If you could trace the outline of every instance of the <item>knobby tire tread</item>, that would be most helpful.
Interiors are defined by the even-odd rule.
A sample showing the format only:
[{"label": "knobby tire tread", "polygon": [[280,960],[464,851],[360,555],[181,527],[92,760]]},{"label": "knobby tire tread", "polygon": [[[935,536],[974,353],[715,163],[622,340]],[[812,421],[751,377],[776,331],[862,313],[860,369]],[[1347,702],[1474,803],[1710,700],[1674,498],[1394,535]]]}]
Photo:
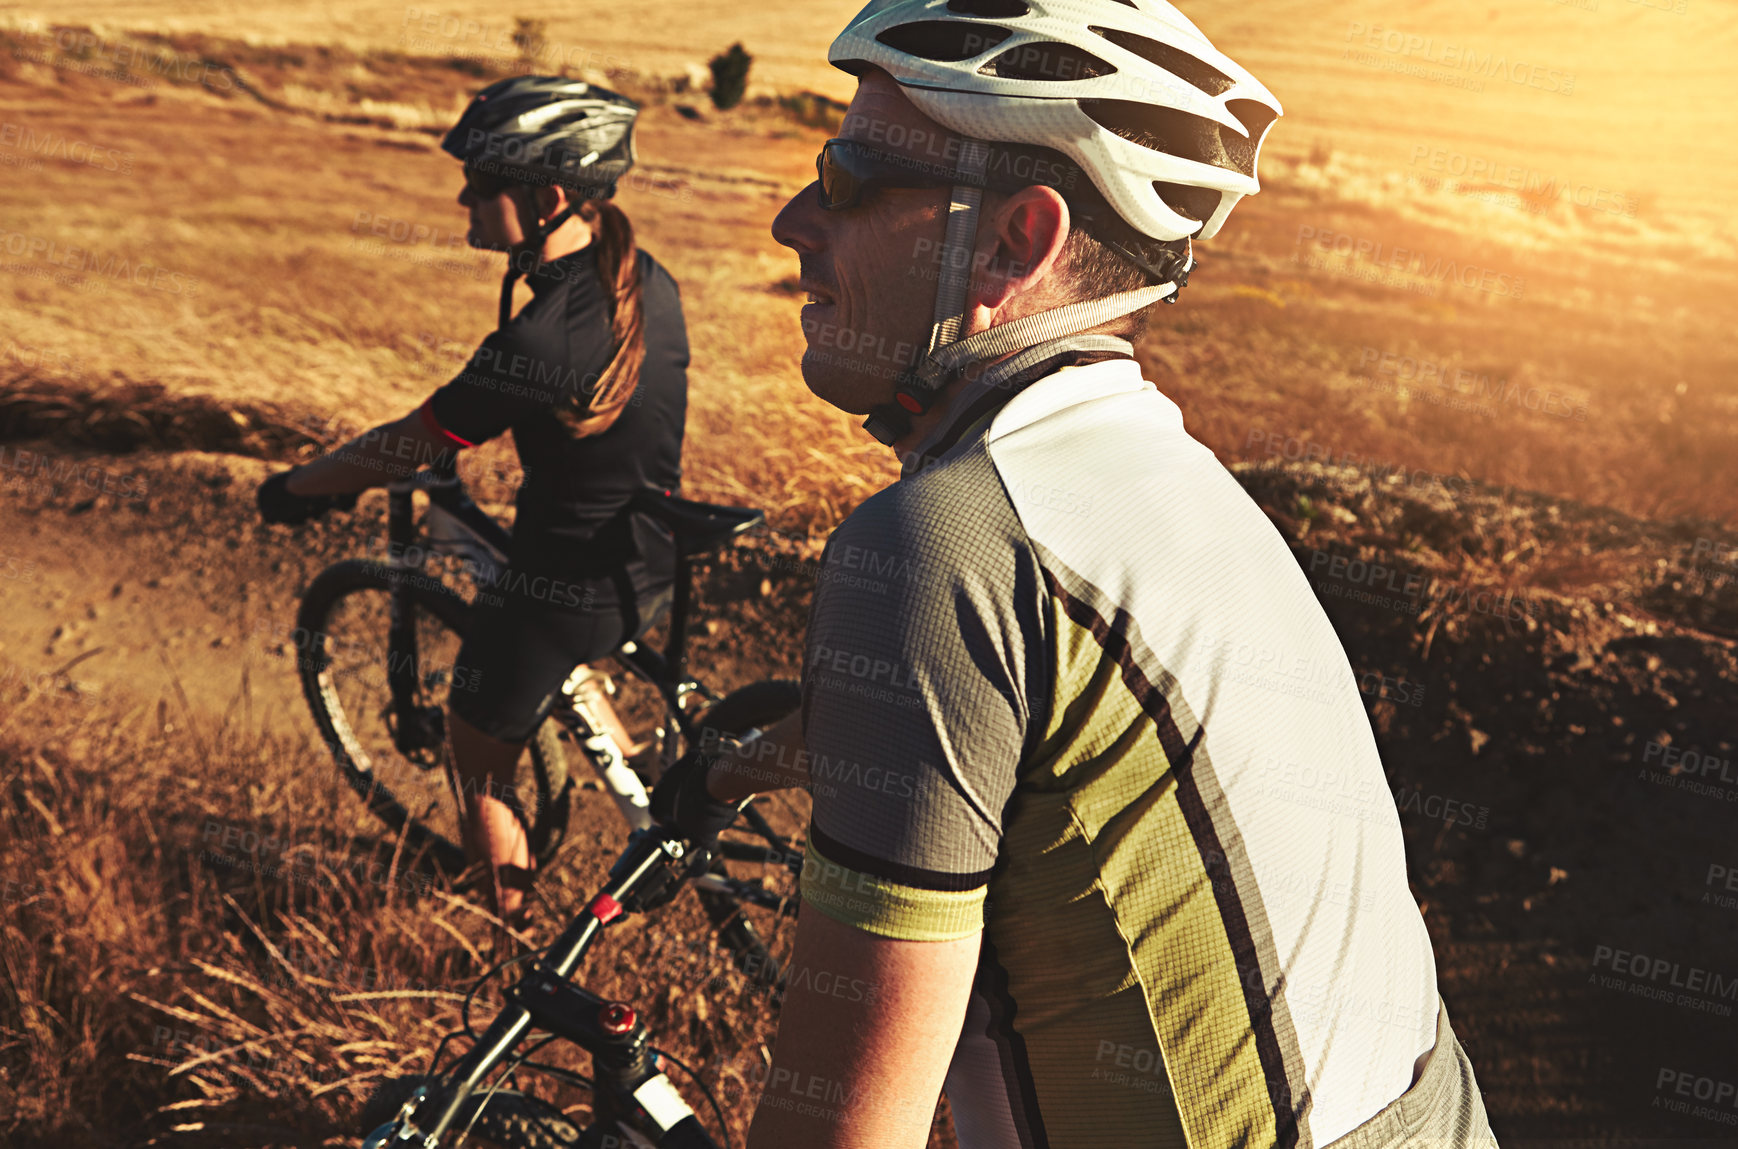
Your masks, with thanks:
[{"label": "knobby tire tread", "polygon": [[[584,1133],[578,1125],[549,1107],[512,1090],[503,1090],[496,1093],[471,1128],[473,1138],[481,1138],[509,1149],[576,1149]],[[425,1079],[421,1077],[392,1079],[382,1084],[362,1107],[360,1123],[363,1135],[394,1118],[404,1102]],[[449,1136],[464,1127],[474,1109],[474,1097],[462,1120],[449,1132]],[[551,1125],[573,1132],[571,1140],[556,1136]]]}]

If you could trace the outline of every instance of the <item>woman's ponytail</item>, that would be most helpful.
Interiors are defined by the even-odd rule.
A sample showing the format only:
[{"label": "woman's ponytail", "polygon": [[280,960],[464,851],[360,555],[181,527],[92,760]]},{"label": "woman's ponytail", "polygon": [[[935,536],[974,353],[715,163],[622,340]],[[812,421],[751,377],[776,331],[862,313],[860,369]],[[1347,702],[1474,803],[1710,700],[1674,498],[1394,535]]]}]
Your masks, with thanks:
[{"label": "woman's ponytail", "polygon": [[555,410],[558,420],[578,437],[601,434],[612,426],[637,389],[645,352],[642,294],[633,229],[628,217],[617,205],[606,200],[586,200],[574,213],[594,227],[598,272],[611,303],[612,358],[598,377],[582,381],[582,390],[572,403],[558,405]]}]

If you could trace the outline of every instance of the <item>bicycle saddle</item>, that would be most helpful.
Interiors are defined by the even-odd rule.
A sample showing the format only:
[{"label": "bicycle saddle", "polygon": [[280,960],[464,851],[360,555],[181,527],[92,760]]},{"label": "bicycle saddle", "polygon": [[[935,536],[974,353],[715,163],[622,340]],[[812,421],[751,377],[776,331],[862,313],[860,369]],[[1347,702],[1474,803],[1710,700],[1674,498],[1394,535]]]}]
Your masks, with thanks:
[{"label": "bicycle saddle", "polygon": [[629,504],[631,510],[649,515],[670,529],[674,534],[679,552],[683,557],[692,557],[715,549],[751,528],[764,522],[764,513],[754,509],[702,503],[669,494],[656,488],[635,493]]}]

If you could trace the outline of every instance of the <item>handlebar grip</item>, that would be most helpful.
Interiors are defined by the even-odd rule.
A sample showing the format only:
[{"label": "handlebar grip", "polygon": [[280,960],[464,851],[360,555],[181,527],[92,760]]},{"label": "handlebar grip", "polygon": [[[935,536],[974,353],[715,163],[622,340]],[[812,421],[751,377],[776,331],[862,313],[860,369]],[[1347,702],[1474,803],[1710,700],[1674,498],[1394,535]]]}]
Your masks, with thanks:
[{"label": "handlebar grip", "polygon": [[676,1124],[657,1143],[659,1149],[720,1149],[719,1145],[706,1131],[696,1116],[691,1114]]}]

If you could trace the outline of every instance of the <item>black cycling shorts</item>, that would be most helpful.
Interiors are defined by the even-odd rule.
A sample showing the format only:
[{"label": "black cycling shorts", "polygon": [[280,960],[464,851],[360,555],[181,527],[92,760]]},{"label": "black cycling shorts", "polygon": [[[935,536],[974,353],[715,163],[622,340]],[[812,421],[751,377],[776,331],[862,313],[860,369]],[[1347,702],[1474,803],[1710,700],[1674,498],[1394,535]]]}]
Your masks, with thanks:
[{"label": "black cycling shorts", "polygon": [[576,610],[506,588],[515,585],[510,577],[499,590],[482,596],[473,608],[468,632],[456,660],[476,688],[451,691],[450,709],[484,734],[505,742],[527,742],[549,713],[562,684],[576,666],[604,658],[657,622],[671,601],[668,587],[642,598],[637,604],[623,606],[609,580],[577,583],[579,601],[591,604]]}]

